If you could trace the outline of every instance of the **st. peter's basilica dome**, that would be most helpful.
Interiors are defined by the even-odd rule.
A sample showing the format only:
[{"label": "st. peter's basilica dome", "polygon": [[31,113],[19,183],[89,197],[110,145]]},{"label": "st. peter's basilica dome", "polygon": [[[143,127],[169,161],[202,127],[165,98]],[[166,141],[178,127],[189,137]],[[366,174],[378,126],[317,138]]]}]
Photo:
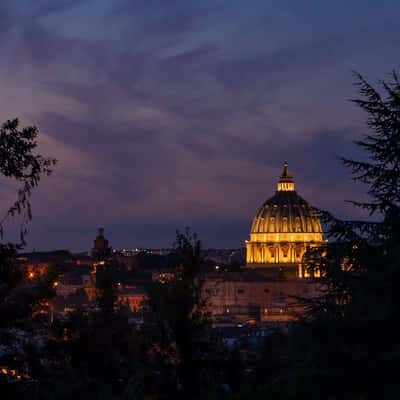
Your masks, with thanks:
[{"label": "st. peter's basilica dome", "polygon": [[266,267],[279,264],[283,265],[300,264],[307,248],[317,246],[324,243],[321,225],[316,209],[311,206],[296,192],[293,178],[289,175],[287,162],[285,162],[283,172],[277,183],[277,190],[274,196],[268,199],[259,209],[253,221],[250,234],[250,241],[246,241],[246,262],[249,267]]}]

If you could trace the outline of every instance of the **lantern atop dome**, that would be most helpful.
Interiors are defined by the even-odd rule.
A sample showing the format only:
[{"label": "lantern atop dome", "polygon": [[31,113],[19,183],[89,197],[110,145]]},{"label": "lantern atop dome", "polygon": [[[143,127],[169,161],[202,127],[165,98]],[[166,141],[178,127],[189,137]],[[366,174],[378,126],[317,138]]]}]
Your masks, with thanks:
[{"label": "lantern atop dome", "polygon": [[277,191],[295,191],[295,184],[293,178],[293,177],[288,174],[288,164],[286,160],[284,163],[284,168],[281,176],[278,181],[277,186]]}]

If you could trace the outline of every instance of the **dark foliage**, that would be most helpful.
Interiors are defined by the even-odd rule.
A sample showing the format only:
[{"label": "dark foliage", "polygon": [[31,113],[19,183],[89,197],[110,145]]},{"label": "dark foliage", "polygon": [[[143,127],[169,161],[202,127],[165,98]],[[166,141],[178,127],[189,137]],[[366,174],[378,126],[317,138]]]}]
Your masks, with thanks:
[{"label": "dark foliage", "polygon": [[[46,350],[42,355],[47,361],[47,367],[36,372],[42,383],[41,392],[42,398],[72,399],[76,398],[97,399],[124,398],[125,393],[135,384],[142,385],[143,363],[144,358],[142,337],[129,325],[129,313],[121,307],[117,307],[113,310],[105,309],[101,308],[86,311],[78,310],[68,315],[65,319],[54,321],[52,339],[48,342]],[[140,394],[135,389],[135,396]]]},{"label": "dark foliage", "polygon": [[180,398],[197,398],[213,385],[213,368],[211,354],[214,344],[210,339],[210,322],[202,292],[203,281],[202,270],[203,260],[201,254],[201,242],[188,230],[184,233],[178,232],[174,248],[174,255],[177,262],[173,278],[167,282],[157,283],[150,289],[147,318],[147,328],[152,339],[151,350],[162,371],[166,372],[164,384],[169,396]]},{"label": "dark foliage", "polygon": [[[14,370],[18,374],[29,372],[33,364],[32,354],[40,347],[39,335],[48,327],[49,302],[55,295],[54,284],[58,271],[56,267],[50,268],[43,276],[28,280],[24,272],[18,266],[16,261],[17,253],[24,245],[27,231],[27,225],[32,216],[31,212],[30,197],[32,190],[38,185],[42,175],[49,175],[56,161],[36,153],[38,131],[36,127],[19,128],[18,120],[14,119],[3,124],[0,129],[0,173],[4,178],[20,184],[16,201],[5,212],[4,216],[0,222],[0,236],[2,240],[5,220],[18,214],[21,218],[20,225],[20,239],[18,243],[0,243],[0,343],[1,347],[0,362],[4,370]],[[0,376],[2,393],[17,398],[28,398],[36,392],[37,385],[33,379],[21,379],[21,374],[16,378],[8,374]]]},{"label": "dark foliage", "polygon": [[22,220],[20,226],[20,234],[21,244],[25,244],[26,226],[32,216],[29,198],[33,189],[39,184],[40,180],[43,175],[49,175],[52,171],[52,167],[57,163],[55,159],[36,154],[38,129],[32,126],[19,129],[19,122],[17,118],[6,122],[0,127],[0,174],[7,178],[15,180],[21,185],[18,191],[18,196],[15,202],[6,212],[3,218],[0,222],[0,232],[2,237],[3,231],[3,224],[7,218],[18,214],[22,216]]},{"label": "dark foliage", "polygon": [[398,367],[400,360],[399,338],[400,334],[398,283],[400,278],[400,87],[398,77],[394,71],[389,82],[381,81],[383,95],[357,74],[357,85],[361,98],[353,101],[367,113],[369,132],[356,144],[366,151],[367,160],[359,161],[342,158],[343,163],[350,168],[354,179],[368,185],[369,202],[351,202],[356,206],[366,210],[379,221],[342,221],[325,212],[321,213],[323,221],[328,228],[329,244],[325,248],[316,250],[309,255],[310,268],[320,268],[323,272],[321,296],[307,302],[308,313],[297,325],[292,354],[297,366],[292,392],[299,398],[300,394],[305,398],[359,399],[396,398],[400,389]]},{"label": "dark foliage", "polygon": [[98,306],[106,312],[113,310],[115,303],[117,299],[117,292],[116,283],[113,276],[113,272],[112,265],[107,264],[97,267],[96,272],[96,280],[97,298]]}]

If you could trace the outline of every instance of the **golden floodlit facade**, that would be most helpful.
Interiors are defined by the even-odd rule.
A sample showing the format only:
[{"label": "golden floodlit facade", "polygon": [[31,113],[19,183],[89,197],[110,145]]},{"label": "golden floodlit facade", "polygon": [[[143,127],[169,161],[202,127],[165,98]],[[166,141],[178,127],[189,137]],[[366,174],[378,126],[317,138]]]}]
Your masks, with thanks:
[{"label": "golden floodlit facade", "polygon": [[304,257],[307,249],[325,244],[318,211],[310,205],[297,193],[293,177],[289,175],[287,162],[285,162],[283,172],[278,181],[275,195],[265,201],[259,209],[252,223],[249,241],[246,241],[246,264],[240,271],[232,272],[215,271],[208,274],[203,287],[215,326],[228,326],[239,324],[256,322],[269,323],[287,323],[305,310],[298,298],[312,298],[318,295],[320,288],[319,279],[320,271],[308,269]]},{"label": "golden floodlit facade", "polygon": [[274,196],[268,199],[259,209],[253,221],[250,234],[250,240],[246,242],[246,263],[249,268],[278,268],[289,272],[289,270],[300,278],[306,277],[307,273],[302,266],[302,260],[307,248],[319,246],[325,243],[319,216],[315,209],[311,206],[297,193],[293,177],[289,175],[287,162],[285,162],[283,172],[277,183],[277,190]]}]

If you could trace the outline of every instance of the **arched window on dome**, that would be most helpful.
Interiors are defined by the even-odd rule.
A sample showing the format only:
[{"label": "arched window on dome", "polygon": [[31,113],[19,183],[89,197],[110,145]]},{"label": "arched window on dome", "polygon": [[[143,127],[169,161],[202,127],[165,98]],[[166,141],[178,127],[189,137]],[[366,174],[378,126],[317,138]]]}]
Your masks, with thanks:
[{"label": "arched window on dome", "polygon": [[275,233],[273,232],[275,232],[275,218],[273,217],[271,217],[269,221],[269,232]]},{"label": "arched window on dome", "polygon": [[295,220],[295,232],[301,232],[301,224],[300,217],[296,217]]},{"label": "arched window on dome", "polygon": [[288,232],[288,221],[287,217],[283,217],[282,222],[282,231],[284,232]]},{"label": "arched window on dome", "polygon": [[263,228],[264,220],[264,216],[263,218],[262,214],[257,216],[257,219],[255,223],[255,230],[258,232],[262,230]]}]

